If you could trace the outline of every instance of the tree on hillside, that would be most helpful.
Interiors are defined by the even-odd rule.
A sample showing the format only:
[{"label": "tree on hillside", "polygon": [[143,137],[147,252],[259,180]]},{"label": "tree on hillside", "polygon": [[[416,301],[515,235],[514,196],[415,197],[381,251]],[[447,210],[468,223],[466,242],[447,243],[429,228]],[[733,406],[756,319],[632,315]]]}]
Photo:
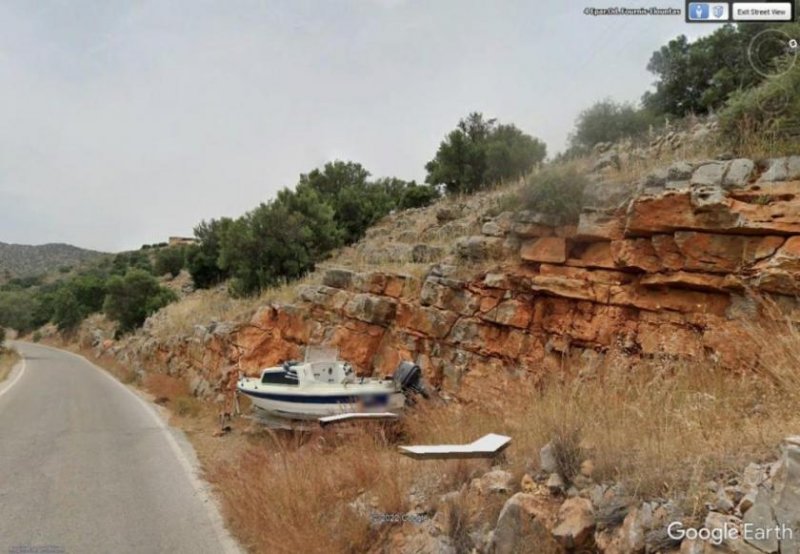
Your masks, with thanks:
[{"label": "tree on hillside", "polygon": [[337,226],[335,208],[326,203],[313,191],[297,187],[297,190],[284,189],[278,192],[276,199],[272,203],[276,211],[274,213],[284,220],[294,222],[296,226],[295,233],[297,237],[305,240],[305,246],[312,259],[319,259],[325,253],[343,244],[344,234],[342,229]]},{"label": "tree on hillside", "polygon": [[176,295],[170,290],[160,286],[155,278],[149,273],[140,269],[132,269],[124,276],[114,275],[107,282],[107,293],[104,304],[103,310],[109,318],[118,322],[120,332],[127,332],[141,325],[147,317],[159,309],[176,299]]},{"label": "tree on hillside", "polygon": [[33,313],[34,326],[40,326],[48,321],[53,321],[61,331],[71,330],[78,326],[88,315],[101,311],[106,294],[106,275],[92,270],[87,270],[79,273],[69,280],[57,283],[52,291],[48,291],[49,287],[38,291],[36,308]]},{"label": "tree on hillside", "polygon": [[471,113],[467,118],[460,120],[457,126],[441,143],[434,159],[427,163],[425,167],[428,173],[425,181],[432,185],[443,184],[449,193],[472,193],[484,187],[484,175],[486,171],[486,160],[485,145],[486,139],[496,119],[485,120],[481,113]]},{"label": "tree on hillside", "polygon": [[128,270],[133,268],[140,269],[152,274],[153,269],[150,257],[146,252],[140,251],[133,251],[131,252],[125,252],[115,255],[111,264],[111,273],[120,276],[127,274]]},{"label": "tree on hillside", "polygon": [[439,196],[438,189],[429,185],[420,185],[395,178],[369,179],[370,173],[359,163],[337,160],[301,175],[297,187],[280,191],[274,200],[263,204],[235,220],[225,219],[202,222],[194,231],[200,243],[189,248],[186,254],[187,266],[197,287],[206,288],[231,276],[230,290],[237,295],[250,294],[300,276],[313,269],[315,263],[333,249],[359,240],[371,225],[394,209],[427,205]]},{"label": "tree on hillside", "polygon": [[322,169],[317,168],[306,174],[301,174],[297,188],[309,186],[313,189],[325,200],[334,201],[341,191],[351,187],[362,188],[366,185],[370,173],[361,164],[354,162],[337,160],[325,164]]},{"label": "tree on hillside", "polygon": [[257,208],[231,223],[224,235],[220,250],[220,267],[232,275],[231,291],[238,295],[251,294],[260,290],[303,275],[311,270],[324,253],[341,244],[342,234],[334,220],[334,212],[328,204],[321,201],[319,194],[309,186],[295,192],[287,189],[279,192],[276,199]]},{"label": "tree on hillside", "polygon": [[34,291],[29,290],[16,290],[0,291],[0,327],[5,327],[14,329],[24,334],[33,329],[32,316],[35,306],[35,302]]},{"label": "tree on hillside", "polygon": [[433,160],[426,164],[427,175],[426,182],[432,185],[444,185],[449,193],[473,193],[504,179],[519,177],[525,174],[546,157],[546,148],[544,143],[522,132],[513,125],[498,125],[496,119],[485,119],[482,113],[473,112],[459,122],[457,126],[441,143]]},{"label": "tree on hillside", "polygon": [[107,276],[92,272],[85,272],[77,275],[72,279],[66,285],[73,293],[80,307],[84,317],[92,313],[101,311],[106,292],[106,280]]},{"label": "tree on hillside", "polygon": [[484,175],[484,181],[488,183],[496,183],[505,179],[521,177],[529,172],[532,168],[546,157],[546,147],[544,143],[524,133],[512,124],[499,124],[494,128],[487,141],[486,148],[486,171]]},{"label": "tree on hillside", "polygon": [[615,102],[609,98],[596,103],[580,113],[576,121],[575,128],[570,137],[570,150],[574,152],[584,151],[591,148],[597,144],[605,142],[615,142],[625,137],[634,137],[645,133],[651,124],[655,123],[656,119],[647,112],[643,110],[636,109],[632,104]]},{"label": "tree on hillside", "polygon": [[[643,98],[643,105],[654,113],[682,117],[691,113],[701,114],[721,108],[733,93],[754,87],[764,79],[764,75],[758,72],[751,59],[750,45],[756,35],[768,28],[789,29],[785,26],[768,26],[761,24],[724,25],[711,34],[690,42],[685,35],[680,35],[653,53],[647,67],[657,78],[654,91],[648,91]],[[758,67],[766,68],[787,53],[787,46],[778,41],[764,41],[757,44]]]},{"label": "tree on hillside", "polygon": [[11,288],[27,289],[33,287],[41,285],[44,280],[44,275],[34,275],[32,276],[16,277],[9,280],[7,284],[3,288],[7,290]]},{"label": "tree on hillside", "polygon": [[167,246],[169,247],[159,249],[155,255],[154,270],[155,275],[160,276],[168,274],[176,278],[185,265],[186,252],[184,248],[179,246]]},{"label": "tree on hillside", "polygon": [[[31,325],[33,329],[38,328],[52,321],[55,311],[55,298],[58,288],[57,286],[46,286],[40,288],[35,295],[31,313]],[[98,299],[102,306],[104,295]]]},{"label": "tree on hillside", "polygon": [[55,323],[60,331],[68,331],[76,328],[84,318],[84,314],[80,304],[74,292],[71,287],[65,286],[58,290],[54,297],[53,308],[53,323]]},{"label": "tree on hillside", "polygon": [[400,179],[387,178],[376,181],[369,181],[370,174],[360,163],[337,161],[326,163],[324,167],[301,175],[296,189],[299,194],[306,189],[311,189],[326,203],[333,209],[334,219],[338,228],[343,232],[342,240],[346,244],[354,242],[361,238],[368,227],[395,208],[399,203],[403,188],[408,184]]},{"label": "tree on hillside", "polygon": [[186,252],[186,263],[193,280],[195,286],[199,288],[208,288],[220,283],[228,277],[228,273],[220,267],[219,262],[221,246],[224,234],[233,221],[229,218],[214,219],[207,222],[203,221],[194,228],[194,234],[198,240],[198,244],[189,246]]},{"label": "tree on hillside", "polygon": [[420,185],[412,181],[403,191],[399,201],[398,208],[402,210],[416,208],[420,208],[429,205],[435,201],[440,197],[440,193],[436,186],[424,184]]}]

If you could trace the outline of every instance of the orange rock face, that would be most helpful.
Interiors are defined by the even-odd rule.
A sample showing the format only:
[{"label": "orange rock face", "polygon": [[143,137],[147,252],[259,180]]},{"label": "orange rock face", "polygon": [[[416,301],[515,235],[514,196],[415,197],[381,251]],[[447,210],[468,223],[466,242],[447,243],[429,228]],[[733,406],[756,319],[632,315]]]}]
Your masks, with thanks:
[{"label": "orange rock face", "polygon": [[566,239],[562,237],[542,237],[523,244],[520,254],[523,260],[535,262],[556,263],[565,263],[567,253],[566,244]]},{"label": "orange rock face", "polygon": [[638,197],[612,212],[590,211],[583,214],[577,227],[549,226],[529,213],[522,222],[505,215],[502,224],[484,225],[485,232],[507,251],[516,245],[516,257],[490,261],[467,277],[437,266],[421,277],[385,272],[358,273],[344,269],[328,270],[321,285],[305,285],[295,305],[262,307],[248,323],[227,329],[208,329],[179,343],[155,347],[141,357],[168,366],[170,371],[194,371],[218,387],[230,382],[232,368],[253,372],[262,367],[301,356],[305,344],[332,345],[363,374],[392,372],[401,360],[415,360],[431,382],[467,399],[489,386],[501,389],[514,379],[536,377],[579,358],[584,360],[610,353],[632,358],[662,356],[712,360],[735,369],[752,362],[757,353],[749,348],[742,322],[766,317],[748,295],[765,293],[800,319],[796,297],[800,291],[800,181],[761,182],[756,177],[729,190],[704,185],[700,195],[691,189]]}]

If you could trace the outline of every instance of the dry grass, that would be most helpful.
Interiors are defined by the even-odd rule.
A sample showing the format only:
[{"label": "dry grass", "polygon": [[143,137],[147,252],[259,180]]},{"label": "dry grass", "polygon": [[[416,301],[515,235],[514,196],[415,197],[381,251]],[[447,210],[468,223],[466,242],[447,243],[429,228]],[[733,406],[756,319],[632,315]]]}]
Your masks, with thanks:
[{"label": "dry grass", "polygon": [[[665,144],[659,153],[650,152],[644,157],[631,156],[620,167],[607,169],[603,174],[605,180],[609,182],[635,185],[641,179],[655,170],[665,167],[677,161],[698,161],[714,159],[724,153],[739,157],[760,160],[790,155],[797,152],[798,144],[796,139],[777,140],[774,136],[756,129],[743,128],[738,131],[739,141],[734,147],[728,138],[719,134],[711,135],[704,140],[694,141],[686,140],[676,149]],[[570,161],[588,172],[594,160],[590,155]],[[699,120],[690,118],[675,125],[676,130],[688,131]]]},{"label": "dry grass", "polygon": [[[686,516],[701,516],[707,499],[706,481],[738,474],[749,462],[771,458],[782,437],[800,431],[799,380],[800,340],[787,328],[782,338],[760,330],[763,340],[769,337],[769,380],[754,371],[733,374],[711,366],[664,360],[643,363],[635,372],[612,367],[597,368],[591,378],[555,378],[544,384],[515,387],[504,396],[469,405],[420,405],[404,421],[402,439],[411,442],[468,442],[490,431],[508,434],[514,438],[504,465],[517,477],[538,471],[538,450],[551,439],[567,476],[574,475],[581,461],[590,457],[595,463],[597,480],[623,482],[633,498],[669,497],[678,500]],[[408,490],[425,488],[431,496],[457,490],[488,468],[480,461],[417,462],[398,456],[389,434],[361,430],[360,434],[315,434],[302,439],[275,435],[251,446],[237,462],[216,464],[209,476],[222,492],[227,513],[239,535],[256,551],[350,552],[367,550],[392,526],[370,527],[369,512],[403,513],[409,509]],[[480,508],[485,521],[492,522],[501,504],[492,507],[448,506],[452,519],[447,519],[455,540],[464,541],[466,520],[473,521]],[[313,521],[313,534],[307,531]]]},{"label": "dry grass", "polygon": [[212,321],[226,321],[238,319],[241,315],[253,310],[253,304],[252,299],[236,299],[231,297],[226,290],[216,289],[209,290],[199,290],[187,296],[180,301],[168,305],[159,312],[152,329],[152,334],[157,337],[184,336],[192,333],[195,325],[206,325]]},{"label": "dry grass", "polygon": [[256,298],[234,298],[223,288],[196,291],[184,297],[181,301],[170,304],[161,310],[155,319],[151,331],[152,336],[166,339],[175,336],[184,336],[192,334],[196,325],[207,325],[213,321],[223,321],[240,322],[249,319],[261,305],[275,303],[290,303],[296,299],[296,286],[318,282],[322,278],[317,272],[289,284],[267,289]]},{"label": "dry grass", "polygon": [[105,356],[99,359],[92,348],[86,345],[72,344],[62,340],[55,340],[51,339],[43,340],[45,344],[59,348],[69,350],[81,355],[94,363],[100,364],[105,369],[120,381],[127,385],[140,385],[140,376],[133,368],[109,356]]},{"label": "dry grass", "polygon": [[189,388],[184,380],[164,374],[152,373],[147,373],[143,380],[142,385],[145,390],[150,393],[158,404],[168,407],[173,414],[185,418],[196,418],[202,414],[209,412],[211,407],[190,393]]},{"label": "dry grass", "polygon": [[725,151],[724,146],[715,140],[684,145],[676,149],[667,149],[658,154],[649,155],[643,158],[632,157],[618,168],[611,168],[603,175],[610,183],[627,183],[633,186],[644,177],[655,170],[663,168],[677,161],[696,161],[713,159]]},{"label": "dry grass", "polygon": [[164,399],[170,401],[189,395],[188,387],[185,381],[178,378],[163,374],[157,373],[146,373],[142,383],[144,389],[158,399]]},{"label": "dry grass", "polygon": [[[208,464],[206,476],[216,487],[223,499],[224,511],[234,532],[251,552],[366,552],[382,544],[389,534],[399,531],[403,523],[392,521],[417,508],[410,495],[413,490],[428,500],[423,503],[430,508],[437,504],[437,495],[457,490],[489,469],[488,462],[476,460],[420,462],[398,455],[395,444],[402,440],[397,427],[380,424],[361,424],[322,431],[293,434],[281,431],[264,431],[252,437],[249,445],[225,459],[217,459]],[[503,503],[499,500],[483,506],[437,506],[452,512],[448,518],[448,530],[457,539],[463,535],[466,522],[460,519],[479,513],[489,520],[495,519]]]},{"label": "dry grass", "polygon": [[[484,217],[499,214],[498,206],[503,198],[518,190],[521,185],[521,179],[505,183],[499,183],[491,188],[472,195],[449,195],[441,198],[427,207],[390,214],[370,228],[365,238],[358,243],[335,252],[325,266],[345,267],[355,271],[373,271],[394,272],[419,276],[425,274],[434,263],[455,263],[451,255],[454,242],[461,237],[480,235]],[[441,249],[438,255],[419,263],[399,262],[393,257],[392,247],[398,244],[411,245],[423,244]],[[453,219],[439,219],[438,213],[451,211]]]},{"label": "dry grass", "polygon": [[[402,514],[413,508],[409,492],[422,493],[445,515],[445,530],[459,544],[468,546],[467,532],[482,522],[493,525],[504,498],[475,498],[462,486],[490,468],[487,461],[418,462],[396,454],[396,443],[465,443],[489,432],[506,433],[514,439],[501,464],[519,480],[524,473],[537,474],[539,449],[551,440],[566,478],[575,475],[582,460],[593,459],[596,481],[623,483],[630,497],[642,499],[664,497],[676,500],[687,518],[702,518],[709,498],[705,483],[739,474],[748,463],[772,459],[783,436],[800,433],[800,331],[787,323],[752,328],[752,342],[763,353],[761,365],[735,373],[707,364],[664,359],[642,362],[635,370],[611,364],[590,369],[574,367],[546,381],[510,387],[501,399],[496,397],[469,404],[418,404],[398,428],[358,426],[295,435],[266,432],[251,438],[248,445],[206,465],[207,475],[220,492],[228,519],[236,533],[252,551],[287,552],[360,552],[385,542],[389,535],[400,531],[399,524],[370,525],[372,513]],[[443,503],[436,500],[442,494],[461,490]],[[607,515],[608,521],[619,519],[616,513]]]},{"label": "dry grass", "polygon": [[387,529],[383,524],[371,529],[370,523],[374,514],[404,514],[408,505],[404,494],[411,485],[412,467],[408,461],[398,456],[380,433],[360,433],[343,437],[321,434],[303,436],[269,435],[247,449],[235,462],[218,464],[207,475],[220,488],[233,529],[251,550],[261,552],[365,552]]},{"label": "dry grass", "polygon": [[213,408],[190,394],[189,388],[185,380],[165,374],[152,372],[139,373],[130,366],[117,360],[111,356],[104,355],[98,358],[92,348],[85,346],[81,348],[74,345],[65,344],[48,341],[52,346],[69,349],[100,365],[124,384],[136,386],[150,394],[155,403],[169,408],[174,415],[193,418],[203,414],[213,413]]},{"label": "dry grass", "polygon": [[756,368],[757,373],[771,383],[773,388],[781,391],[785,391],[790,400],[796,405],[800,404],[800,332],[796,319],[785,316],[778,304],[765,298],[760,300],[761,309],[769,318],[760,323],[749,322],[748,335],[754,350],[760,353],[760,363]]},{"label": "dry grass", "polygon": [[180,416],[187,417],[197,417],[202,413],[203,403],[194,396],[186,395],[175,397],[171,407],[174,413]]},{"label": "dry grass", "polygon": [[8,376],[13,368],[20,359],[19,354],[14,350],[0,347],[0,382],[4,381]]},{"label": "dry grass", "polygon": [[536,390],[520,387],[508,391],[504,398],[464,407],[423,411],[409,419],[410,434],[421,441],[467,441],[491,431],[509,434],[515,440],[508,454],[510,468],[517,473],[538,470],[538,449],[553,439],[569,478],[583,459],[592,458],[599,479],[624,483],[631,494],[640,498],[665,497],[679,499],[688,514],[701,511],[705,493],[703,484],[713,478],[738,473],[751,461],[768,458],[783,437],[800,431],[800,413],[796,408],[800,399],[800,345],[796,330],[784,325],[782,335],[760,329],[754,337],[767,354],[760,369],[771,379],[765,379],[754,371],[736,374],[708,365],[666,360],[643,363],[635,372],[609,367],[598,369],[590,379],[552,379]]}]

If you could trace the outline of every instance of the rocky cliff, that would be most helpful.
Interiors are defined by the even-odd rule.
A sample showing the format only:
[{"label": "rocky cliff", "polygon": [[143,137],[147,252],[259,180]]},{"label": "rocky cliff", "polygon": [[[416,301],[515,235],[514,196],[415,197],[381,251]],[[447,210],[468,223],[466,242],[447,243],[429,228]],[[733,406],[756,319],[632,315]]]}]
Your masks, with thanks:
[{"label": "rocky cliff", "polygon": [[[598,177],[585,193],[584,208],[576,225],[565,225],[553,216],[527,211],[498,213],[497,194],[390,216],[334,266],[321,269],[316,283],[299,286],[292,303],[263,305],[247,322],[218,322],[196,327],[194,335],[157,338],[147,330],[119,344],[104,343],[117,357],[136,366],[188,377],[196,394],[208,396],[230,385],[239,369],[254,372],[265,365],[300,356],[306,344],[333,345],[362,372],[391,373],[401,359],[416,359],[430,382],[466,400],[487,386],[502,388],[509,379],[539,375],[559,368],[570,359],[588,363],[605,355],[633,360],[645,356],[708,358],[733,369],[745,366],[758,354],[747,342],[745,326],[766,315],[758,299],[766,296],[792,317],[799,312],[796,296],[800,286],[800,156],[758,162],[746,159],[679,162],[655,171],[632,184],[615,184]],[[401,270],[386,270],[389,263]]]}]

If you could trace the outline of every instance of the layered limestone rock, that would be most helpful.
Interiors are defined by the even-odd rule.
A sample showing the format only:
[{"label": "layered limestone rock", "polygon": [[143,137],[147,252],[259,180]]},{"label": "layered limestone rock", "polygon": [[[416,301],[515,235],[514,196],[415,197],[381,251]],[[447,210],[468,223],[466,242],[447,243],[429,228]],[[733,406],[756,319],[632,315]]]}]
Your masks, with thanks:
[{"label": "layered limestone rock", "polygon": [[[233,381],[238,370],[255,373],[259,368],[301,355],[305,344],[334,345],[362,373],[390,374],[401,360],[412,359],[422,367],[428,381],[468,400],[481,387],[503,387],[506,381],[523,375],[536,376],[558,368],[575,356],[584,360],[610,353],[631,356],[664,356],[711,360],[736,369],[753,361],[758,351],[748,346],[746,325],[764,315],[753,297],[768,294],[791,315],[796,313],[800,282],[800,155],[758,163],[748,160],[680,162],[644,178],[637,188],[595,184],[587,191],[587,204],[576,226],[562,225],[558,218],[530,212],[504,212],[477,223],[474,217],[461,226],[481,233],[454,239],[450,255],[420,275],[375,271],[357,272],[344,267],[327,270],[320,284],[300,286],[295,304],[263,306],[245,325],[200,327],[194,336],[172,338],[170,343],[145,342],[135,354],[141,364],[160,364],[176,374],[187,373],[208,394]],[[457,224],[468,210],[440,209],[428,235]],[[119,355],[131,356],[130,348]]]}]

